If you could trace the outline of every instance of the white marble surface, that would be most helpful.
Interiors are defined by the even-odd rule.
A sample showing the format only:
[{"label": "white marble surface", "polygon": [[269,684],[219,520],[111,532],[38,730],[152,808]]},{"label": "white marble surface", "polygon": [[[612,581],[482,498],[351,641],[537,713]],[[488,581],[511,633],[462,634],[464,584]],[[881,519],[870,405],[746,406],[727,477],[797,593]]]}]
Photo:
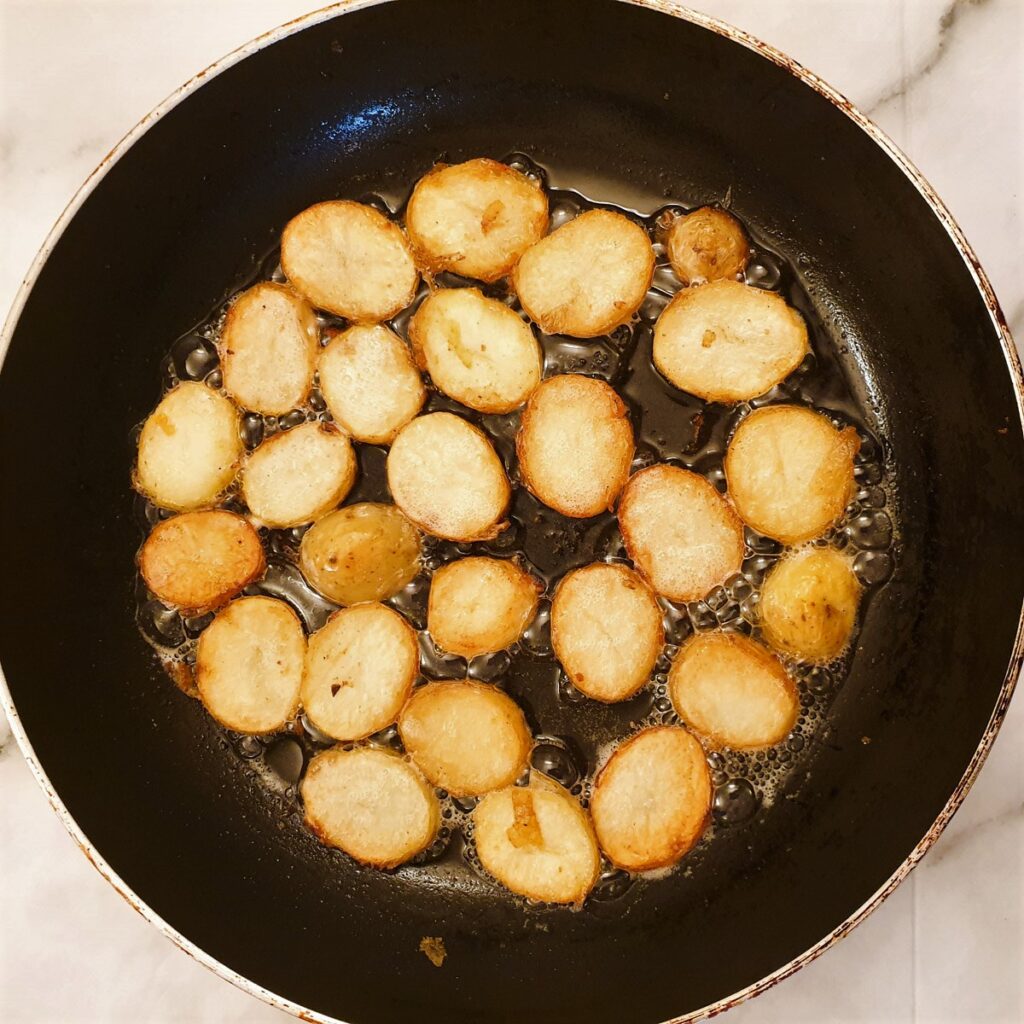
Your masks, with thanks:
[{"label": "white marble surface", "polygon": [[[1019,0],[705,0],[701,8],[773,43],[816,71],[873,116],[920,167],[948,203],[987,268],[1018,338],[1024,340],[1024,162],[1021,139],[1024,122],[1024,4]],[[853,935],[791,980],[727,1015],[736,1024],[784,1021],[958,1024],[1024,1022],[1024,699],[1018,697],[980,780],[946,833],[906,884]],[[5,309],[51,223],[95,164],[133,123],[191,75],[240,43],[311,8],[310,0],[0,0],[0,310]],[[290,1018],[228,985],[185,956],[130,909],[82,857],[49,807],[0,720],[0,1021],[45,1024],[283,1021]]]}]

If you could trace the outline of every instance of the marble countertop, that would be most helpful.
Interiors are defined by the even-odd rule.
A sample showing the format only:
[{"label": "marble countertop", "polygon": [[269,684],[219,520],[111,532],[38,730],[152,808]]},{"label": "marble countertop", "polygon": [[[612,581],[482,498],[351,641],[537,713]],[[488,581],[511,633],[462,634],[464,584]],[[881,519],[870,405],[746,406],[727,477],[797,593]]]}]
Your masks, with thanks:
[{"label": "marble countertop", "polygon": [[[988,270],[1017,338],[1024,341],[1024,149],[1024,3],[1013,0],[696,0],[700,8],[776,45],[825,78],[874,118],[913,159],[949,205]],[[1024,697],[1017,697],[983,773],[959,813],[923,863],[886,903],[846,940],[786,983],[727,1014],[729,1022],[1014,1023],[1024,1018]],[[312,8],[311,0],[0,0],[0,311],[7,310],[39,244],[74,191],[107,151],[139,118],[198,70],[255,35]],[[0,718],[0,1022],[38,1024],[277,1021],[292,1019],[227,984],[183,954],[125,904],[81,855],[54,815]]]}]

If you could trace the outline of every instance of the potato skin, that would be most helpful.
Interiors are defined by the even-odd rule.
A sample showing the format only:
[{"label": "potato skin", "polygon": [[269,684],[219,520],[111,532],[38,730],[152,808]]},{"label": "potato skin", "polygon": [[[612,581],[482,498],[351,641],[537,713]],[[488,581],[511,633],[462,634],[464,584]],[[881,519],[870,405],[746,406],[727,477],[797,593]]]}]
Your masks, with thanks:
[{"label": "potato skin", "polygon": [[711,207],[703,207],[674,220],[667,231],[666,250],[674,272],[684,284],[711,282],[722,279],[734,279],[745,270],[750,254],[750,241],[738,220],[722,209]]}]

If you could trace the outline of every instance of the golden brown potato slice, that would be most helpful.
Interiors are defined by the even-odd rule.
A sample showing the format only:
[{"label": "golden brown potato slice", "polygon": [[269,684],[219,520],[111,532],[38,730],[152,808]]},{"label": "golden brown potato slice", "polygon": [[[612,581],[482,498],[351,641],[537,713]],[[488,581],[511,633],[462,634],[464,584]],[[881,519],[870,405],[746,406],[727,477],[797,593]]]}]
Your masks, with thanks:
[{"label": "golden brown potato slice", "polygon": [[335,739],[346,741],[362,739],[392,724],[409,695],[419,667],[419,651],[415,632],[401,615],[387,606],[367,602],[344,609],[333,614],[325,626],[310,636],[302,681],[301,700],[306,713],[316,728]]},{"label": "golden brown potato slice", "polygon": [[654,331],[653,356],[656,366],[676,387],[712,402],[740,402],[765,393],[796,369],[809,351],[806,326],[801,316],[777,294],[734,281],[722,280],[700,287],[685,289],[677,294],[660,315]]},{"label": "golden brown potato slice", "polygon": [[493,160],[481,158],[454,165],[436,167],[417,182],[409,201],[405,217],[410,240],[423,266],[431,273],[447,271],[489,282],[507,275],[525,250],[543,236],[548,226],[548,204],[546,195],[539,185],[511,167]]},{"label": "golden brown potato slice", "polygon": [[420,533],[395,506],[381,503],[359,503],[336,510],[317,521],[303,536],[300,548],[300,567],[305,578],[317,591],[338,604],[350,605],[368,601],[382,601],[397,593],[416,576],[420,568]]},{"label": "golden brown potato slice", "polygon": [[532,395],[524,412],[517,440],[517,451],[524,483],[537,498],[564,515],[576,518],[586,518],[611,509],[627,480],[634,451],[634,438],[626,407],[613,389],[603,381],[575,374],[563,374],[546,379]]},{"label": "golden brown potato slice", "polygon": [[527,250],[514,270],[513,283],[524,310],[547,333],[589,338],[605,334],[629,320],[638,310],[652,281],[655,259],[650,240],[643,229],[623,215],[603,210],[592,210],[583,213],[559,228]]},{"label": "golden brown potato slice", "polygon": [[260,539],[255,529],[241,516],[222,510],[207,510],[181,514],[158,523],[147,538],[140,552],[138,561],[141,575],[150,591],[160,600],[190,614],[201,614],[219,607],[264,573],[265,561]]},{"label": "golden brown potato slice", "polygon": [[667,233],[666,248],[673,270],[684,284],[711,282],[722,279],[734,279],[745,270],[750,254],[750,243],[739,221],[723,210],[712,207],[703,207],[673,221]]},{"label": "golden brown potato slice", "polygon": [[791,405],[778,405],[757,409],[741,422],[729,444],[724,464],[730,495],[742,519],[760,533],[791,545],[819,536],[842,515],[854,489],[854,460],[861,442],[852,426],[838,431],[826,417],[810,409]]},{"label": "golden brown potato slice", "polygon": [[551,638],[555,654],[573,685],[587,696],[608,703],[624,700],[638,691],[647,681],[664,644],[662,612],[652,592],[640,577],[627,566],[598,562],[569,573],[559,584],[551,607]]},{"label": "golden brown potato slice", "polygon": [[388,484],[395,502],[406,516],[428,533],[450,540],[469,541],[493,538],[504,526],[503,517],[511,497],[511,489],[503,466],[487,436],[475,426],[450,413],[440,412],[416,418],[404,427],[395,438],[387,458],[386,468]]},{"label": "golden brown potato slice", "polygon": [[228,313],[219,344],[224,388],[242,407],[266,415],[281,415],[303,404],[310,390],[319,346],[319,334],[316,316],[308,303],[288,286],[262,281],[239,296]]},{"label": "golden brown potato slice", "polygon": [[321,353],[318,366],[321,391],[336,422],[357,441],[373,444],[390,444],[399,430],[419,413],[426,396],[426,390],[407,346],[395,333],[380,325],[357,325],[335,336]]},{"label": "golden brown potato slice", "polygon": [[660,726],[644,730],[628,739],[617,748],[596,779],[590,806],[598,841],[608,858],[618,867],[633,871],[641,871],[667,867],[677,863],[699,840],[708,822],[712,794],[709,770],[702,746],[687,730],[678,727]]},{"label": "golden brown potato slice", "polygon": [[291,284],[315,306],[355,322],[376,323],[391,317],[411,302],[418,282],[418,274],[405,237],[399,226],[372,207],[349,201],[331,201],[315,204],[294,217],[284,229],[281,242],[281,265]]},{"label": "golden brown potato slice", "polygon": [[438,570],[432,577],[428,606],[428,630],[437,645],[447,652],[468,658],[505,649],[519,638],[534,618],[543,585],[512,561],[486,557],[470,557],[451,562]]},{"label": "golden brown potato slice", "polygon": [[242,495],[254,518],[264,525],[279,528],[290,527],[313,521],[340,503],[352,487],[357,471],[356,459],[350,441],[333,426],[310,422],[272,436],[250,454],[242,470],[241,481]]},{"label": "golden brown potato slice", "polygon": [[434,383],[441,391],[470,408],[487,413],[506,413],[522,405],[540,382],[542,366],[541,349],[529,325],[504,303],[486,297],[475,287],[436,290],[421,305],[410,323],[409,336],[420,366],[429,372]]},{"label": "golden brown potato slice", "polygon": [[268,733],[282,728],[297,712],[306,641],[300,621],[294,611],[284,602],[268,597],[256,596],[238,598],[221,611],[199,637],[196,656],[195,681],[201,699],[212,716],[223,725],[242,733]]},{"label": "golden brown potato slice", "polygon": [[619,525],[628,554],[638,569],[658,593],[674,601],[697,600],[741,568],[744,555],[743,525],[729,504],[706,479],[693,472],[660,463],[640,471],[631,477],[623,492],[618,511]]},{"label": "golden brown potato slice", "polygon": [[669,675],[669,695],[678,714],[694,730],[716,744],[736,749],[755,749],[778,743],[792,730],[799,714],[799,702],[795,685],[783,666],[764,646],[741,634],[713,632],[697,635],[685,644],[676,658]]},{"label": "golden brown potato slice", "polygon": [[379,868],[392,868],[412,858],[429,846],[440,825],[440,808],[436,795],[416,769],[394,752],[374,747],[362,747],[349,750],[334,748],[319,754],[311,760],[301,786],[307,822],[324,844],[337,847],[358,861]]},{"label": "golden brown potato slice", "polygon": [[204,384],[196,382],[185,382],[178,385],[164,397],[144,424],[139,438],[135,486],[158,506],[184,512],[213,504],[235,477],[243,453],[238,410],[230,401]]}]

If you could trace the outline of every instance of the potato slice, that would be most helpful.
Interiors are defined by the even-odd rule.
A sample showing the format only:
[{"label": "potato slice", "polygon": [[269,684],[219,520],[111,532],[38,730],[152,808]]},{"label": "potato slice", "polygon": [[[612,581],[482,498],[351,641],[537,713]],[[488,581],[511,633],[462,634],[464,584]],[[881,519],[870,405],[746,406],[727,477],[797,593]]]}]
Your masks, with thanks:
[{"label": "potato slice", "polygon": [[664,644],[662,611],[651,591],[637,573],[625,566],[598,562],[569,573],[558,585],[551,608],[551,638],[555,654],[573,685],[582,693],[606,703],[624,700],[637,692],[647,681]]},{"label": "potato slice", "polygon": [[447,271],[492,283],[509,273],[524,251],[543,236],[548,227],[548,203],[546,194],[539,185],[511,167],[493,160],[481,158],[450,166],[439,165],[419,180],[410,197],[405,218],[409,238],[422,265],[431,273]]},{"label": "potato slice", "polygon": [[306,713],[316,728],[335,739],[345,741],[362,739],[392,724],[409,695],[419,667],[419,651],[415,632],[399,613],[382,604],[366,603],[343,609],[332,615],[325,626],[310,636],[302,681],[301,700]]},{"label": "potato slice", "polygon": [[504,303],[486,297],[475,287],[436,290],[421,305],[410,323],[409,336],[420,366],[429,372],[434,383],[441,391],[470,408],[487,413],[507,413],[523,404],[540,382],[542,367],[541,349],[529,325]]},{"label": "potato slice", "polygon": [[523,308],[544,332],[587,338],[605,334],[629,320],[638,310],[652,282],[655,258],[649,238],[642,228],[621,214],[603,210],[590,210],[579,215],[527,250],[514,270],[513,283]]},{"label": "potato slice", "polygon": [[407,345],[389,329],[380,325],[357,325],[335,336],[321,353],[318,364],[320,387],[329,409],[336,422],[357,441],[373,444],[390,444],[399,430],[418,414],[426,398],[426,390]]},{"label": "potato slice", "polygon": [[266,415],[281,415],[303,404],[310,390],[319,346],[319,332],[316,317],[310,305],[288,286],[271,282],[262,282],[245,291],[231,306],[224,324],[219,346],[225,391],[244,408]]},{"label": "potato slice", "polygon": [[741,568],[744,555],[743,525],[730,505],[706,479],[695,473],[669,465],[659,464],[640,471],[630,479],[623,492],[618,511],[619,525],[628,554],[638,569],[658,593],[674,601],[697,600]]},{"label": "potato slice", "polygon": [[739,633],[711,632],[697,635],[685,644],[676,658],[669,675],[669,695],[678,714],[693,729],[715,744],[737,749],[757,749],[778,743],[791,731],[798,717],[800,706],[795,684],[779,660],[761,644]]},{"label": "potato slice", "polygon": [[264,525],[279,528],[290,527],[313,521],[340,503],[352,488],[357,470],[356,459],[350,441],[333,426],[310,422],[273,435],[250,454],[242,470],[241,481],[242,495],[254,518]]},{"label": "potato slice", "polygon": [[711,282],[722,279],[734,279],[745,270],[750,254],[750,242],[739,221],[723,210],[713,207],[704,207],[673,220],[667,233],[666,248],[669,259],[675,273],[684,284]]},{"label": "potato slice", "polygon": [[238,409],[228,400],[201,382],[185,382],[178,385],[164,397],[142,426],[138,444],[138,456],[134,481],[136,488],[157,505],[179,511],[192,510],[213,504],[234,479],[243,453]]},{"label": "potato slice", "polygon": [[451,413],[439,412],[416,418],[402,429],[393,442],[386,463],[387,481],[395,502],[406,516],[428,533],[450,540],[469,541],[488,539],[497,535],[505,525],[502,520],[511,496],[511,489],[503,466],[487,436],[478,428]]},{"label": "potato slice", "polygon": [[395,506],[381,503],[359,503],[339,509],[318,520],[304,535],[301,542],[299,560],[302,573],[311,586],[330,600],[343,605],[385,600],[397,593],[416,576],[420,568],[421,534]]},{"label": "potato slice", "polygon": [[201,614],[220,607],[263,573],[265,568],[264,554],[257,531],[241,516],[222,510],[207,510],[180,514],[157,524],[146,539],[138,558],[140,572],[149,590],[161,601],[189,614]]},{"label": "potato slice", "polygon": [[291,284],[315,306],[355,322],[377,323],[393,316],[413,300],[419,277],[405,237],[400,227],[374,208],[351,201],[329,201],[311,206],[292,219],[285,228],[281,240],[281,265]]},{"label": "potato slice", "polygon": [[198,693],[211,715],[224,726],[242,733],[268,733],[282,728],[297,712],[306,641],[300,620],[288,604],[270,597],[256,596],[238,598],[226,607],[200,635],[196,653],[195,680]]},{"label": "potato slice", "polygon": [[853,570],[850,558],[834,548],[811,547],[789,553],[771,571],[763,584],[759,608],[763,634],[768,643],[780,650],[809,662],[823,663],[837,657],[848,644],[856,619],[861,589]]},{"label": "potato slice", "polygon": [[508,889],[527,898],[548,903],[581,904],[596,881],[600,871],[600,857],[591,821],[576,799],[562,787],[534,772],[528,787],[513,786],[485,795],[473,812],[476,851],[484,868]]},{"label": "potato slice", "polygon": [[681,290],[662,312],[654,329],[653,356],[656,366],[676,387],[709,401],[730,403],[751,399],[767,392],[798,367],[809,350],[806,326],[801,316],[777,294],[730,280],[719,280],[707,285]]},{"label": "potato slice", "polygon": [[730,495],[740,516],[756,531],[790,545],[819,536],[842,515],[854,491],[854,459],[861,445],[855,428],[836,429],[825,416],[806,407],[778,405],[757,409],[741,422],[730,442],[724,462]]},{"label": "potato slice", "polygon": [[440,807],[436,795],[416,769],[394,752],[374,747],[363,747],[349,750],[335,748],[322,752],[311,760],[301,786],[307,822],[324,844],[337,847],[358,861],[377,868],[392,868],[412,858],[429,846],[438,831],[440,820]]},{"label": "potato slice", "polygon": [[534,618],[543,585],[513,561],[487,557],[470,557],[451,562],[433,573],[428,604],[428,630],[436,644],[444,651],[467,658],[503,650],[519,639]]},{"label": "potato slice", "polygon": [[676,863],[700,840],[709,819],[712,791],[709,771],[702,745],[686,730],[678,727],[660,726],[641,731],[624,742],[616,749],[596,778],[590,806],[598,841],[608,858],[618,867],[634,872],[667,867]]},{"label": "potato slice", "polygon": [[626,482],[634,452],[634,436],[626,408],[614,389],[603,381],[575,374],[563,374],[546,379],[532,395],[523,414],[517,441],[517,450],[524,484],[540,500],[568,517],[585,518],[610,510]]}]

